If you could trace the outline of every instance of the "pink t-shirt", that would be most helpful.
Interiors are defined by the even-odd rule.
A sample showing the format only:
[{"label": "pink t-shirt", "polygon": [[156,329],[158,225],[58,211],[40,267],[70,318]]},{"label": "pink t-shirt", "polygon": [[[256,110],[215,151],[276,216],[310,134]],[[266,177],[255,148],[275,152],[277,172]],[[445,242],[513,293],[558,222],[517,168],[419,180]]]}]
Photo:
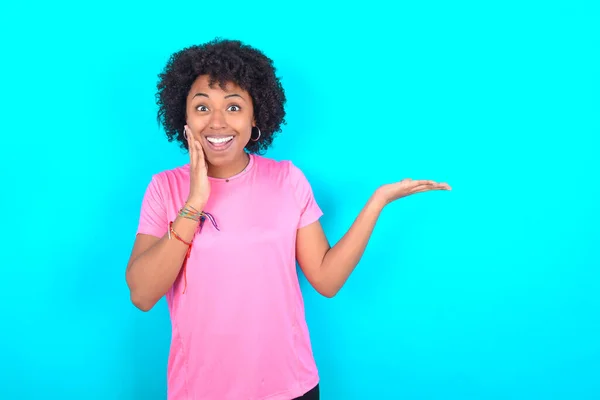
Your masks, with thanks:
[{"label": "pink t-shirt", "polygon": [[[214,215],[219,231],[207,219],[201,232],[196,235],[186,267],[187,285],[183,294],[184,282],[181,273],[166,295],[172,323],[172,336],[168,367],[168,400],[289,400],[302,395],[317,385],[319,378],[311,347],[301,292],[296,269],[295,244],[297,230],[319,219],[322,213],[314,198],[310,185],[301,171],[289,161],[277,161],[251,154],[249,164],[243,172],[229,179],[210,178],[211,188],[210,198],[204,211]],[[153,175],[143,200],[138,232],[160,237],[166,234],[169,222],[175,219],[189,192],[189,164]]]}]

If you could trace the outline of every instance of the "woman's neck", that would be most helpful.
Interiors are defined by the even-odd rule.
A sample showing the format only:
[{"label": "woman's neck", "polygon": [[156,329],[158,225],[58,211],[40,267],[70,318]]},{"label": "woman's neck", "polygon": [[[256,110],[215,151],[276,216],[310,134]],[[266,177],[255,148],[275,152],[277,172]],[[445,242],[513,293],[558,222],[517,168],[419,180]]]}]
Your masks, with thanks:
[{"label": "woman's neck", "polygon": [[221,179],[225,179],[230,178],[242,172],[248,165],[250,160],[250,156],[245,152],[233,162],[229,164],[221,166],[215,166],[208,163],[208,176],[214,178]]}]

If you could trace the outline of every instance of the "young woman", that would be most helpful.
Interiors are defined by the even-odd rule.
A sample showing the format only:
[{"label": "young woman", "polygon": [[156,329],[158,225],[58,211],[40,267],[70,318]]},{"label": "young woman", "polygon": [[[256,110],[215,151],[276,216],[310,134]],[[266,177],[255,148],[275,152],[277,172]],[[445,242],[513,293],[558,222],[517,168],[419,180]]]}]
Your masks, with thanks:
[{"label": "young woman", "polygon": [[322,212],[303,173],[289,161],[275,161],[257,154],[268,148],[284,120],[285,95],[271,60],[261,52],[238,41],[217,40],[184,49],[171,57],[160,77],[157,97],[160,120],[170,141],[177,140],[189,151],[189,164],[153,175],[144,195],[138,229],[126,275],[132,301],[141,310],[148,311],[165,294],[172,323],[172,337],[168,368],[168,399],[173,400],[282,400],[319,398],[319,377],[312,352],[296,270],[296,260],[312,287],[324,296],[331,297],[338,292],[359,261],[382,209],[392,201],[411,194],[434,190],[450,190],[449,185],[428,180],[406,180],[378,187],[343,238],[331,248],[319,222]]}]

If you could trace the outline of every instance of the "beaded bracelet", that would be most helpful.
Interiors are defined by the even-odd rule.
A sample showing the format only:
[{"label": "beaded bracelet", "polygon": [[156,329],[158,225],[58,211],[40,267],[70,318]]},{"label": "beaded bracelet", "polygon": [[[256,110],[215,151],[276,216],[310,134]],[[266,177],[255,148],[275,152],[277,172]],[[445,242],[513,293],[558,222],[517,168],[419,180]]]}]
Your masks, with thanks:
[{"label": "beaded bracelet", "polygon": [[192,206],[190,205],[184,205],[179,211],[178,215],[184,218],[190,219],[199,222],[202,215],[202,212],[199,211]]},{"label": "beaded bracelet", "polygon": [[193,220],[202,224],[204,219],[208,218],[216,229],[219,230],[218,226],[213,216],[209,213],[203,211],[199,211],[190,205],[184,205],[179,211],[178,215],[184,218]]}]

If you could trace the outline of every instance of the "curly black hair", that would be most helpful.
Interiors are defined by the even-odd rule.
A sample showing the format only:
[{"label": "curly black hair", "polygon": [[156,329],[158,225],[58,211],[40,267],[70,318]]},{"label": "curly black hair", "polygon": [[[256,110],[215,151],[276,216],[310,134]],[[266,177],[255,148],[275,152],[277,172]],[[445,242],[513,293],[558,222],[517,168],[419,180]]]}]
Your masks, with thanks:
[{"label": "curly black hair", "polygon": [[237,40],[226,40],[217,38],[204,44],[188,47],[173,54],[160,74],[157,89],[156,99],[158,107],[158,122],[163,126],[169,142],[176,140],[180,142],[181,148],[187,149],[187,141],[182,134],[186,120],[186,98],[193,83],[199,75],[209,75],[211,85],[218,83],[223,90],[227,82],[233,82],[249,93],[253,101],[255,122],[261,133],[259,141],[251,141],[246,145],[247,152],[260,153],[267,149],[271,144],[276,133],[281,131],[281,125],[286,123],[284,105],[286,101],[285,94],[272,60],[256,49]]}]

